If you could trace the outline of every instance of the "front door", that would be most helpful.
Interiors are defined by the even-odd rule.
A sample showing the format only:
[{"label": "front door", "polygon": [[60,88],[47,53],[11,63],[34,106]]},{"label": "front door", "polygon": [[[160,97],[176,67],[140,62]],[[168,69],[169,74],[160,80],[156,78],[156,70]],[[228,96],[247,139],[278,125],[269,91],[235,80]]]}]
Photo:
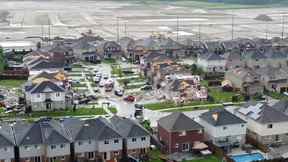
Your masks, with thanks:
[{"label": "front door", "polygon": [[182,152],[188,152],[190,149],[190,144],[186,143],[185,143],[183,144],[182,145]]}]

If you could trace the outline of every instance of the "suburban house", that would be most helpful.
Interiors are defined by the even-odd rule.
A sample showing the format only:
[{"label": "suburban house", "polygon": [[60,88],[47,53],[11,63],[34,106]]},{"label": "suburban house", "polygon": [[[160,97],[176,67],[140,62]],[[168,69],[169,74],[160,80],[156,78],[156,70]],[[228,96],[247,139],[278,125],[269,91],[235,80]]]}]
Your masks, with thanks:
[{"label": "suburban house", "polygon": [[124,150],[126,147],[128,155],[138,159],[142,157],[140,156],[143,155],[148,152],[148,151],[150,147],[150,133],[145,129],[138,123],[137,122],[127,118],[117,116],[113,116],[110,120],[112,124],[121,135],[123,138]]},{"label": "suburban house", "polygon": [[225,74],[225,80],[227,80],[231,83],[233,88],[237,91],[239,91],[244,94],[249,96],[252,95],[258,94],[262,94],[264,89],[263,85],[261,83],[261,76],[255,72],[255,71],[250,68],[246,67],[240,67],[238,68],[232,69],[227,71]]},{"label": "suburban house", "polygon": [[183,49],[183,45],[182,45],[176,41],[170,38],[164,38],[166,37],[162,38],[160,37],[157,41],[159,45],[161,53],[162,53],[168,56],[173,58],[177,58],[181,57],[181,58],[185,57],[185,50]]},{"label": "suburban house", "polygon": [[81,56],[81,60],[83,60],[87,62],[96,63],[102,62],[101,61],[103,58],[102,54],[101,56],[95,49],[95,51],[85,52],[83,52]]},{"label": "suburban house", "polygon": [[202,100],[207,100],[208,96],[208,92],[206,87],[200,85],[200,76],[196,75],[191,75],[171,74],[172,75],[167,75],[165,82],[165,87],[167,92],[166,97],[167,99],[183,101]]},{"label": "suburban house", "polygon": [[117,160],[121,157],[123,144],[122,137],[115,129],[112,125],[107,119],[99,117],[95,119],[81,120],[77,119],[66,119],[62,122],[64,126],[72,137],[73,142],[74,140],[75,159],[82,162],[88,160],[102,160],[106,161],[113,160]]},{"label": "suburban house", "polygon": [[271,107],[265,103],[250,103],[248,104],[243,106],[235,111],[236,115],[237,115],[244,120],[246,120],[248,124],[247,123],[248,133],[247,131],[248,136],[252,138],[265,145],[279,145],[288,144],[288,130],[286,129],[288,125],[288,116],[283,113],[284,112],[278,111],[275,107],[275,109]]},{"label": "suburban house", "polygon": [[18,146],[20,162],[28,162],[26,161],[35,162],[43,162],[41,161],[55,162],[59,161],[66,162],[70,162],[70,145],[71,141],[68,134],[59,122],[54,120],[48,120],[40,120],[36,122],[32,123],[24,122],[17,122],[13,127],[16,142],[17,148]]},{"label": "suburban house", "polygon": [[134,50],[134,54],[133,52],[135,62],[138,63],[142,64],[144,63],[140,61],[144,59],[141,58],[144,57],[148,54],[153,53],[160,53],[160,50],[159,43],[155,41],[153,37],[152,36],[147,38],[137,40],[135,41]]},{"label": "suburban house", "polygon": [[199,123],[204,127],[207,138],[210,141],[215,145],[224,149],[228,150],[234,147],[241,147],[245,142],[246,133],[247,125],[245,121],[225,109],[220,108],[218,109],[214,109],[204,113],[200,115],[200,121]]},{"label": "suburban house", "polygon": [[133,38],[127,37],[122,37],[119,41],[119,43],[121,47],[122,51],[123,49],[124,55],[125,57],[133,60],[134,58],[134,52],[135,40],[131,39]]},{"label": "suburban house", "polygon": [[13,133],[11,126],[9,126],[5,124],[0,124],[0,161],[3,162],[11,162],[15,160],[14,147],[16,146]]},{"label": "suburban house", "polygon": [[96,46],[104,41],[104,39],[102,37],[98,36],[94,36],[90,34],[86,35],[84,35],[75,41],[73,43],[71,46],[73,50],[73,53],[76,58],[83,58],[82,54],[88,52],[95,52],[97,47]]},{"label": "suburban house", "polygon": [[49,80],[47,81],[43,81],[35,84],[31,83],[28,83],[24,88],[26,101],[27,111],[51,111],[55,110],[64,109],[66,108],[66,100],[65,95],[66,97],[66,91],[64,87],[60,86],[53,82]]},{"label": "suburban house", "polygon": [[230,70],[236,68],[243,67],[244,65],[243,61],[242,60],[241,51],[238,49],[234,49],[230,50],[224,53],[224,57],[226,60],[226,64],[225,68],[228,70]]},{"label": "suburban house", "polygon": [[256,69],[256,73],[260,75],[262,85],[264,85],[265,89],[269,91],[278,92],[282,93],[288,91],[288,73],[284,68],[278,67],[273,67],[270,65],[267,66],[259,69]]},{"label": "suburban house", "polygon": [[166,152],[170,154],[176,152],[191,152],[195,144],[204,141],[204,128],[199,124],[184,114],[180,112],[175,112],[167,116],[163,117],[158,120],[158,137],[160,141],[164,144],[164,149]]},{"label": "suburban house", "polygon": [[179,41],[183,47],[185,56],[188,57],[190,56],[195,57],[197,56],[197,53],[201,53],[206,50],[205,45],[203,42],[199,41],[192,40],[191,38],[187,38],[183,40],[181,40]]},{"label": "suburban house", "polygon": [[213,53],[205,53],[200,55],[199,54],[197,61],[197,65],[202,68],[205,72],[209,72],[213,73],[215,72],[224,73],[225,71],[226,62],[225,58],[217,54]]},{"label": "suburban house", "polygon": [[51,72],[55,72],[59,71],[64,70],[65,64],[65,56],[63,53],[59,54],[56,54],[48,52],[36,51],[34,51],[28,54],[23,57],[23,64],[29,71],[29,75],[33,75],[41,73],[43,71]]},{"label": "suburban house", "polygon": [[96,49],[98,53],[99,53],[105,58],[121,58],[123,54],[123,52],[120,45],[117,42],[113,41],[104,41],[99,44],[98,44]]},{"label": "suburban house", "polygon": [[254,49],[255,48],[251,49],[247,49],[242,52],[242,58],[244,65],[245,66],[249,67],[253,69],[261,68],[266,66],[268,65],[268,61],[269,61],[266,55],[258,49]]}]

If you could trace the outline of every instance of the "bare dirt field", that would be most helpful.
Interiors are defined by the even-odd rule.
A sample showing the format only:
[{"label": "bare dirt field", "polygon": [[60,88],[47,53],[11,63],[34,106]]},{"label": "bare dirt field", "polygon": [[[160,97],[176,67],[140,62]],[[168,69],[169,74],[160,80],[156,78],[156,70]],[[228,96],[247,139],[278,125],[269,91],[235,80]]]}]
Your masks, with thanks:
[{"label": "bare dirt field", "polygon": [[[152,34],[164,34],[170,37],[176,37],[178,32],[178,37],[190,37],[203,40],[232,39],[232,25],[234,30],[234,38],[239,37],[268,37],[281,36],[283,30],[286,37],[288,30],[288,8],[277,6],[273,7],[261,6],[249,6],[203,3],[187,1],[162,2],[156,1],[128,1],[123,0],[119,1],[81,0],[48,0],[29,1],[1,0],[0,3],[1,8],[0,16],[2,21],[0,21],[0,39],[14,39],[21,40],[27,37],[31,37],[47,36],[50,23],[50,36],[77,37],[90,29],[94,32],[102,36],[107,39],[116,39],[118,34],[120,36],[130,36],[136,38],[146,37]],[[265,14],[271,17],[273,21],[268,22],[256,20],[253,19],[260,14]],[[9,14],[7,17],[7,10]]]}]

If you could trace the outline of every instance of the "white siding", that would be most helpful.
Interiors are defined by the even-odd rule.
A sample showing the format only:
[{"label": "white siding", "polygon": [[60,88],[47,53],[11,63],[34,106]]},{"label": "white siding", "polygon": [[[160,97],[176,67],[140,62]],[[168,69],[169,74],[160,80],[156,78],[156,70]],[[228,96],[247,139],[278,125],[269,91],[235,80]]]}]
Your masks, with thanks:
[{"label": "white siding", "polygon": [[70,155],[70,144],[68,143],[63,143],[64,147],[63,148],[59,147],[62,145],[60,144],[54,145],[57,147],[53,149],[50,147],[53,145],[47,145],[47,156],[50,157],[61,156]]},{"label": "white siding", "polygon": [[12,146],[8,147],[0,147],[0,159],[9,161],[10,159],[14,159],[14,147],[10,147]]},{"label": "white siding", "polygon": [[111,139],[107,141],[109,141],[109,144],[105,144],[104,141],[98,141],[98,151],[101,152],[105,152],[114,151],[121,150],[122,148],[122,139],[118,139],[120,141],[117,144],[113,143],[115,142],[113,141],[117,139]]},{"label": "white siding", "polygon": [[[90,152],[94,152],[97,151],[97,142],[94,140],[90,140],[91,144],[89,144],[89,140],[84,140],[86,141],[75,141],[74,145],[75,149],[75,152],[78,153]],[[79,143],[80,142],[83,144],[79,145]]]},{"label": "white siding", "polygon": [[28,149],[25,148],[25,146],[20,146],[19,149],[20,158],[33,157],[37,156],[41,156],[44,155],[44,145],[27,145],[28,147]]},{"label": "white siding", "polygon": [[145,148],[149,148],[150,144],[150,136],[145,136],[145,139],[147,140],[142,141],[141,138],[143,137],[137,137],[135,142],[132,141],[132,138],[128,138],[127,141],[127,149],[132,149]]},{"label": "white siding", "polygon": [[[226,129],[224,129],[224,126],[216,126],[218,127],[213,126],[205,121],[201,119],[200,120],[200,125],[201,123],[205,130],[205,131],[208,135],[213,137],[215,138],[222,137],[233,136],[240,135],[244,135],[246,134],[247,124],[243,123],[243,124],[241,124],[225,125]],[[243,127],[241,126],[243,125]]]}]

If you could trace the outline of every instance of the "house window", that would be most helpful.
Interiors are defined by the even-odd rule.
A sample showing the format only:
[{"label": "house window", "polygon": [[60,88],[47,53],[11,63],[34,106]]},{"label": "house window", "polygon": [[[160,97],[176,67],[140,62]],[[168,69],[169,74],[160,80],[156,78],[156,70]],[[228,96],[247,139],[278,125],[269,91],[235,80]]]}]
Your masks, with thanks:
[{"label": "house window", "polygon": [[41,162],[41,157],[40,156],[36,156],[35,158],[34,156],[34,162]]},{"label": "house window", "polygon": [[37,98],[40,98],[42,96],[39,94],[37,94]]},{"label": "house window", "polygon": [[146,139],[146,137],[141,137],[141,141],[145,141]]},{"label": "house window", "polygon": [[24,146],[25,151],[26,150],[30,150],[30,147],[28,146]]},{"label": "house window", "polygon": [[88,159],[94,159],[94,152],[88,152]]},{"label": "house window", "polygon": [[104,144],[109,144],[109,142],[110,141],[106,140],[105,139]]},{"label": "house window", "polygon": [[60,144],[60,148],[64,148],[66,146],[64,144]]},{"label": "house window", "polygon": [[62,155],[61,160],[65,160],[65,156],[63,156]]},{"label": "house window", "polygon": [[57,158],[56,160],[56,157],[51,157],[49,160],[49,162],[56,162]]},{"label": "house window", "polygon": [[138,140],[136,138],[132,138],[132,142],[136,142]]},{"label": "house window", "polygon": [[92,143],[90,139],[88,142],[88,144],[91,144]]},{"label": "house window", "polygon": [[60,95],[59,91],[58,93],[57,91],[56,96],[59,97]]},{"label": "house window", "polygon": [[78,145],[81,146],[82,144],[81,140],[80,142],[79,140]]},{"label": "house window", "polygon": [[182,151],[189,151],[189,144],[185,143],[186,144],[182,144]]},{"label": "house window", "polygon": [[275,140],[276,142],[280,141],[280,136],[279,135],[275,135]]},{"label": "house window", "polygon": [[241,124],[242,129],[245,125],[243,124]]},{"label": "house window", "polygon": [[54,150],[52,149],[56,149],[56,145],[51,145],[51,149]]},{"label": "house window", "polygon": [[35,149],[39,149],[39,146],[37,145],[34,146]]},{"label": "house window", "polygon": [[223,130],[226,130],[228,128],[225,126],[224,125]]},{"label": "house window", "polygon": [[179,133],[179,136],[186,136],[186,131],[183,131]]},{"label": "house window", "polygon": [[273,124],[268,124],[267,128],[271,128],[269,129],[273,128]]},{"label": "house window", "polygon": [[3,150],[6,152],[8,152],[8,148],[6,147],[5,146]]},{"label": "house window", "polygon": [[116,139],[114,141],[115,144],[119,143],[119,141],[120,140]]}]

